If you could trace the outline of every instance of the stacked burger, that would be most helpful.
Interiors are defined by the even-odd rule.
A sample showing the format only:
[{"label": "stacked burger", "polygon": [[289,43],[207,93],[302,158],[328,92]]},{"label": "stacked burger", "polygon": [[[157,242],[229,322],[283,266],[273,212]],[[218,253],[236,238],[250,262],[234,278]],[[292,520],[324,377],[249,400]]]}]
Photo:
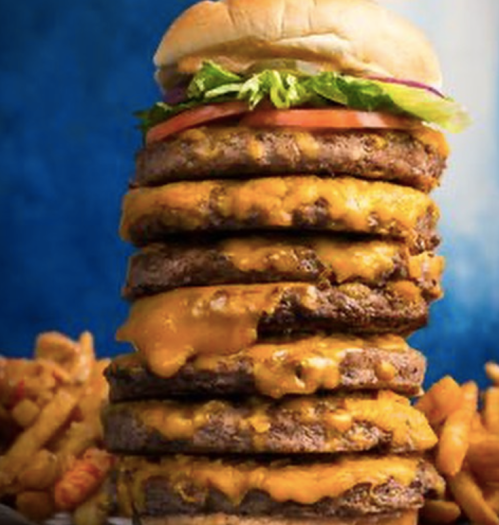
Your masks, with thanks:
[{"label": "stacked burger", "polygon": [[438,208],[428,195],[444,169],[447,150],[442,134],[423,122],[454,130],[465,124],[457,103],[435,91],[440,79],[438,63],[424,37],[413,27],[369,0],[230,0],[195,4],[169,28],[154,58],[166,101],[141,114],[147,142],[138,155],[136,177],[124,200],[121,236],[141,249],[131,257],[124,295],[133,302],[129,317],[117,337],[132,344],[138,352],[116,358],[107,371],[111,401],[104,414],[107,447],[121,456],[117,473],[117,498],[122,513],[135,516],[141,523],[224,525],[267,525],[414,524],[425,494],[442,492],[443,481],[423,456],[437,441],[424,416],[410,406],[409,396],[418,393],[425,373],[425,359],[404,338],[427,323],[429,303],[440,296],[441,257],[435,255]]}]

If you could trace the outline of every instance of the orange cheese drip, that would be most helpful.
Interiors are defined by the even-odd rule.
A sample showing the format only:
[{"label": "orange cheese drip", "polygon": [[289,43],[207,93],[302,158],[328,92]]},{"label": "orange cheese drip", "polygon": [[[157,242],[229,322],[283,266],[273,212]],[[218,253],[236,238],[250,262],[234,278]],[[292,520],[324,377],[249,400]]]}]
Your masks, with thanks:
[{"label": "orange cheese drip", "polygon": [[[215,489],[225,495],[237,506],[249,491],[258,490],[268,494],[274,501],[283,502],[291,500],[303,504],[313,504],[324,498],[338,497],[359,484],[367,484],[374,488],[393,480],[407,487],[416,480],[420,459],[391,456],[377,458],[369,457],[343,457],[336,462],[328,464],[294,465],[286,465],[281,462],[263,466],[253,462],[231,464],[218,460],[178,456],[174,458],[163,458],[159,464],[148,463],[145,459],[127,458],[122,463],[122,473],[131,473],[132,493],[139,508],[144,504],[143,488],[148,479],[158,476],[167,477],[176,492],[183,496],[183,486],[194,483],[198,489]],[[443,491],[443,483],[435,472],[435,484],[438,491]]]},{"label": "orange cheese drip", "polygon": [[[285,342],[276,342],[252,345],[232,355],[202,354],[193,357],[192,364],[197,370],[218,370],[225,367],[231,368],[235,362],[246,361],[251,368],[259,392],[267,396],[278,398],[288,394],[311,394],[320,389],[333,390],[341,383],[341,363],[351,353],[367,352],[375,348],[390,353],[400,353],[409,351],[408,343],[401,337],[393,335],[374,336],[361,338],[345,334],[321,335]],[[139,366],[142,358],[139,354],[130,354],[115,360],[115,365],[127,367]],[[375,373],[383,380],[390,380],[383,371],[394,366],[383,361],[380,365],[381,374]]]},{"label": "orange cheese drip", "polygon": [[[399,236],[414,240],[419,222],[430,212],[435,222],[438,217],[438,209],[429,196],[414,189],[384,182],[370,182],[349,177],[340,177],[332,179],[323,179],[313,176],[291,176],[282,178],[274,177],[244,181],[210,181],[174,183],[159,187],[134,189],[125,194],[120,232],[123,240],[131,241],[130,231],[136,223],[153,214],[157,215],[162,224],[168,228],[179,228],[183,230],[203,230],[212,214],[245,223],[254,219],[255,213],[259,213],[264,219],[265,226],[271,228],[292,227],[296,211],[311,209],[319,201],[329,223],[326,229],[337,231],[374,232],[384,235],[391,235],[396,231]],[[373,227],[373,216],[378,224]]]},{"label": "orange cheese drip", "polygon": [[[272,428],[273,419],[279,414],[298,422],[304,426],[324,426],[327,430],[324,452],[335,452],[345,439],[343,434],[356,424],[368,424],[392,435],[392,447],[416,451],[428,450],[436,444],[437,439],[424,415],[406,402],[404,397],[393,395],[375,398],[361,395],[316,397],[308,396],[294,398],[277,404],[254,397],[246,402],[244,414],[239,410],[235,410],[230,402],[214,401],[203,403],[186,403],[170,401],[153,401],[128,405],[142,424],[157,431],[169,440],[192,439],[196,432],[208,425],[211,419],[221,414],[227,414],[236,426],[239,433],[252,432],[254,449],[263,452],[267,451],[267,437]],[[349,439],[362,445],[365,434],[361,431],[353,434]]]},{"label": "orange cheese drip", "polygon": [[[200,354],[233,354],[256,342],[258,321],[264,313],[271,314],[281,299],[283,289],[275,285],[256,285],[240,286],[235,285],[222,287],[184,288],[142,299],[133,304],[128,320],[118,331],[117,340],[131,343],[144,355],[151,370],[159,376],[168,377],[176,373],[186,362],[192,356]],[[304,284],[297,285],[305,300],[310,292],[311,287]],[[308,299],[313,305],[314,298]]]}]

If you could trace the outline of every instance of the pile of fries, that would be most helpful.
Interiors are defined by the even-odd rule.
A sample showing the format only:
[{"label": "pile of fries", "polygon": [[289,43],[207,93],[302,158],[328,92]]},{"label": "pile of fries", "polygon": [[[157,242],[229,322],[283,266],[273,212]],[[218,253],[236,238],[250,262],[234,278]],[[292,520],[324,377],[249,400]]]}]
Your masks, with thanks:
[{"label": "pile of fries", "polygon": [[112,456],[103,450],[100,411],[102,402],[107,399],[108,388],[102,372],[110,361],[96,359],[92,335],[85,331],[76,342],[58,332],[42,333],[36,341],[34,360],[0,358],[0,501],[11,505],[33,521],[41,522],[60,511],[73,512],[73,522],[78,525],[91,522],[88,513],[96,511],[95,499],[112,465]]},{"label": "pile of fries", "polygon": [[416,405],[427,417],[440,439],[435,452],[435,462],[438,469],[447,480],[448,492],[446,500],[428,500],[422,514],[427,523],[450,524],[465,515],[474,525],[499,525],[499,364],[489,363],[485,366],[487,374],[494,385],[486,390],[481,401],[477,385],[473,381],[460,386],[449,375],[433,385],[419,400]]}]

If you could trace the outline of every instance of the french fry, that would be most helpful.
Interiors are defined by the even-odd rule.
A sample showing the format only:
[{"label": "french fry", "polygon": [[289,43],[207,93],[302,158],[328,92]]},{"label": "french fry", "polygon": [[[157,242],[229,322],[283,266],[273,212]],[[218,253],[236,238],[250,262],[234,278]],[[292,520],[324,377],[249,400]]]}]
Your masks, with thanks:
[{"label": "french fry", "polygon": [[451,476],[455,476],[461,469],[468,450],[470,441],[471,425],[477,410],[478,398],[478,388],[475,382],[471,382],[464,384],[461,388],[461,405],[450,414],[443,425],[437,450],[436,463],[437,467],[441,473]]},{"label": "french fry", "polygon": [[98,360],[95,365],[89,380],[85,386],[85,390],[79,405],[82,420],[86,420],[97,417],[100,417],[100,411],[102,403],[108,398],[108,393],[109,389],[108,384],[103,374],[104,371],[110,363],[109,359]]},{"label": "french fry", "polygon": [[495,514],[499,514],[499,485],[494,486],[489,486],[485,488],[484,493],[485,499],[489,506],[497,513]]},{"label": "french fry", "polygon": [[483,415],[485,426],[489,432],[498,436],[499,436],[499,387],[491,387],[486,390],[484,397],[484,402]]},{"label": "french fry", "polygon": [[496,386],[499,387],[499,364],[498,364],[494,362],[488,362],[485,367],[486,373],[491,382]]},{"label": "french fry", "polygon": [[467,456],[468,461],[472,467],[474,466],[479,469],[495,468],[499,468],[499,436],[494,436],[489,434],[479,439],[470,441],[470,444]]},{"label": "french fry", "polygon": [[16,498],[16,507],[22,515],[36,522],[41,522],[46,520],[54,514],[55,507],[51,494],[47,492],[33,491],[26,491],[18,494]]},{"label": "french fry", "polygon": [[98,417],[81,422],[73,422],[65,433],[64,437],[58,445],[56,452],[61,471],[65,472],[74,465],[75,459],[79,457],[87,450],[96,446],[101,439],[102,435],[102,429],[100,421]]},{"label": "french fry", "polygon": [[432,426],[436,426],[445,420],[451,413],[457,409],[461,401],[462,394],[460,385],[450,376],[445,376],[431,387],[418,401],[415,405],[416,408],[424,413]]},{"label": "french fry", "polygon": [[51,438],[61,426],[65,424],[78,401],[78,397],[66,389],[60,389],[49,404],[43,409],[33,426],[24,431],[17,439],[5,455],[0,458],[0,495],[10,485],[32,459],[33,455],[39,451]]},{"label": "french fry", "polygon": [[455,502],[439,500],[426,500],[425,504],[421,512],[421,516],[427,521],[431,523],[443,525],[455,522],[461,516],[461,509]]},{"label": "french fry", "polygon": [[106,525],[109,512],[109,505],[107,492],[104,486],[101,486],[100,490],[87,500],[80,505],[74,512],[73,517],[73,525]]},{"label": "french fry", "polygon": [[56,455],[46,449],[42,449],[36,453],[30,463],[21,473],[18,477],[18,482],[21,487],[26,490],[33,490],[42,491],[47,490],[55,484],[60,475],[60,471]]},{"label": "french fry", "polygon": [[67,472],[58,482],[55,487],[54,494],[57,509],[62,510],[73,510],[84,502],[90,496],[98,490],[105,478],[112,465],[113,460],[111,455],[103,450],[95,449],[90,449],[85,454],[81,460],[76,461],[72,469]]},{"label": "french fry", "polygon": [[456,501],[470,520],[477,525],[499,525],[499,518],[491,507],[486,501],[482,492],[471,473],[463,470],[453,477],[448,480],[448,485]]},{"label": "french fry", "polygon": [[33,401],[26,398],[16,404],[11,413],[13,418],[20,427],[25,428],[29,427],[36,419],[40,413],[40,409],[37,404]]},{"label": "french fry", "polygon": [[36,359],[46,359],[59,364],[66,368],[73,360],[78,351],[77,346],[79,344],[68,337],[58,332],[47,332],[39,335],[36,341],[34,354]]},{"label": "french fry", "polygon": [[79,348],[72,372],[80,383],[85,383],[89,378],[93,370],[95,363],[95,359],[94,340],[92,334],[87,331],[81,334],[78,343]]},{"label": "french fry", "polygon": [[482,419],[482,417],[480,413],[476,413],[473,419],[471,427],[472,437],[472,439],[480,439],[484,436],[488,434],[487,430],[484,425]]}]

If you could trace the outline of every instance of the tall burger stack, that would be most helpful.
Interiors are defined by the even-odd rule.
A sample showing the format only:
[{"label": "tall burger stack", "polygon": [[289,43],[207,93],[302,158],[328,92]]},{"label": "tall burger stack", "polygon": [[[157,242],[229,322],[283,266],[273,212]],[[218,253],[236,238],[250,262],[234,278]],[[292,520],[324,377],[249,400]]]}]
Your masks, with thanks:
[{"label": "tall burger stack", "polygon": [[437,441],[424,416],[410,405],[409,397],[419,392],[426,368],[425,357],[407,344],[406,337],[427,323],[429,304],[441,295],[442,258],[436,255],[438,210],[428,193],[438,184],[449,151],[438,127],[456,131],[466,123],[461,107],[438,91],[441,79],[438,62],[422,33],[371,0],[223,0],[199,2],[181,15],[168,30],[155,54],[156,75],[166,99],[141,114],[146,146],[138,153],[135,179],[124,199],[121,235],[140,249],[131,257],[124,295],[132,302],[129,318],[118,332],[118,339],[132,344],[136,352],[116,358],[107,371],[112,399],[104,414],[107,447],[121,456],[116,473],[116,496],[121,512],[145,524],[180,525],[294,525],[415,524],[425,496],[443,492],[443,481],[423,456]]}]

